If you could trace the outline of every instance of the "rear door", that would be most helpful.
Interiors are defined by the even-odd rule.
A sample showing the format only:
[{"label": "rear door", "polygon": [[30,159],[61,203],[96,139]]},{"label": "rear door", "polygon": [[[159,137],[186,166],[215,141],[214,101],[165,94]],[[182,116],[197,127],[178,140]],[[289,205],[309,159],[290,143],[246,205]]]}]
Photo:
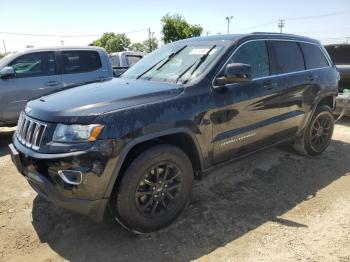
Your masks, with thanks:
[{"label": "rear door", "polygon": [[101,81],[106,79],[108,75],[106,68],[107,67],[102,64],[106,62],[101,59],[99,52],[92,50],[70,50],[64,51],[64,49],[61,53],[62,75],[63,86],[64,88],[76,86],[93,82],[97,81]]},{"label": "rear door", "polygon": [[251,65],[253,81],[228,85],[224,88],[220,89],[215,89],[213,94],[215,101],[215,109],[211,115],[211,121],[213,125],[214,161],[217,163],[231,158],[237,155],[247,153],[271,143],[279,140],[278,134],[280,129],[279,114],[280,116],[279,90],[276,77],[271,75],[270,70],[268,49],[264,40],[254,40],[243,44],[234,53],[227,63],[242,63]]},{"label": "rear door", "polygon": [[310,107],[315,95],[314,83],[318,81],[316,72],[313,70],[307,70],[302,49],[303,44],[295,41],[277,40],[269,40],[269,49],[272,55],[272,73],[278,75],[279,75],[278,84],[281,88],[280,99],[281,115],[282,119],[281,126],[281,130],[286,137],[292,137],[298,134],[301,129],[306,118],[306,113],[310,111]]},{"label": "rear door", "polygon": [[15,68],[16,76],[12,78],[4,79],[0,79],[0,111],[2,115],[2,121],[9,123],[17,121],[20,111],[23,110],[27,102],[32,99],[37,98],[46,94],[53,92],[57,89],[61,88],[62,84],[61,77],[57,71],[55,53],[53,52],[37,52],[23,55],[14,59],[14,60],[7,65]]}]

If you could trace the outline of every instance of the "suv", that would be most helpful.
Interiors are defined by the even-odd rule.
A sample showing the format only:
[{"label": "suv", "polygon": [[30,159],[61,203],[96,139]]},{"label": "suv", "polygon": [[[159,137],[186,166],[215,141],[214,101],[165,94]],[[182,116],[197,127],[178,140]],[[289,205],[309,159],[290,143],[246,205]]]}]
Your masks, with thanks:
[{"label": "suv", "polygon": [[254,33],[245,35],[223,35],[188,39],[168,44],[148,55],[123,74],[121,78],[71,89],[30,102],[21,116],[19,125],[9,146],[13,161],[19,170],[38,193],[59,206],[92,216],[100,221],[107,206],[116,220],[129,230],[140,233],[151,232],[166,226],[179,216],[189,199],[194,178],[200,178],[203,173],[222,163],[283,142],[293,142],[296,148],[304,154],[316,155],[325,150],[331,140],[334,124],[332,112],[338,84],[338,72],[321,44],[313,39],[292,35],[265,33]]},{"label": "suv", "polygon": [[349,98],[350,82],[350,44],[334,44],[330,45],[326,45],[325,48],[329,54],[333,62],[336,66],[340,74],[339,88],[339,94],[336,101],[336,108],[334,112],[336,114],[343,114],[350,115],[350,110],[347,106]]},{"label": "suv", "polygon": [[104,49],[97,47],[53,47],[51,48],[33,48],[11,54],[0,60],[0,126],[12,126],[16,125],[20,112],[24,109],[27,102],[45,95],[76,86],[97,81],[103,81],[113,77],[113,71],[107,54]]}]

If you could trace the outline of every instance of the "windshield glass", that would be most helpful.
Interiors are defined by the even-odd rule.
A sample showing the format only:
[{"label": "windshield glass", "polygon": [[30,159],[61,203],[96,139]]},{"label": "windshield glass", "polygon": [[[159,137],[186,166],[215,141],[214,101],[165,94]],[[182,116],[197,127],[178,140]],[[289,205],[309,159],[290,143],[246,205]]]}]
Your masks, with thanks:
[{"label": "windshield glass", "polygon": [[1,59],[0,60],[0,68],[1,68],[7,65],[10,60],[11,60],[12,56],[16,54],[18,52],[11,52],[13,53],[8,53],[6,56]]},{"label": "windshield glass", "polygon": [[134,79],[138,79],[138,78],[146,80],[162,82],[179,82],[184,83],[198,78],[210,64],[221,52],[223,48],[222,46],[212,45],[207,44],[201,45],[174,45],[170,44],[163,47],[146,56],[122,75],[122,78]]}]

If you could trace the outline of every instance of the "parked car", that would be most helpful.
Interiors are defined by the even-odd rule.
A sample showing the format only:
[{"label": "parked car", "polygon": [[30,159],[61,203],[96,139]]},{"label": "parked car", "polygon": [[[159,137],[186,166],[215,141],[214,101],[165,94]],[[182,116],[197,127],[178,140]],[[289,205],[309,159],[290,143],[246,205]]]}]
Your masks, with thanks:
[{"label": "parked car", "polygon": [[114,74],[115,77],[119,77],[121,75],[132,66],[140,60],[146,55],[146,53],[135,51],[125,51],[121,52],[118,52],[109,54],[109,56],[112,66]]},{"label": "parked car", "polygon": [[31,186],[41,195],[58,205],[93,217],[100,220],[108,206],[116,220],[129,230],[139,233],[151,232],[165,227],[180,215],[190,196],[194,179],[229,160],[236,159],[280,143],[292,142],[297,150],[305,154],[318,155],[328,147],[333,132],[334,122],[332,113],[338,85],[338,72],[320,42],[306,37],[282,34],[264,33],[255,33],[243,35],[222,35],[187,39],[166,45],[148,55],[118,78],[102,83],[96,83],[67,90],[29,102],[21,117],[10,148],[13,161],[21,174],[27,178]]},{"label": "parked car", "polygon": [[34,48],[12,54],[0,60],[0,126],[11,126],[16,125],[20,112],[24,109],[27,102],[32,99],[38,98],[44,95],[80,85],[97,81],[104,81],[113,77],[111,65],[107,54],[104,49],[96,47],[59,47],[57,48]]},{"label": "parked car", "polygon": [[[336,105],[335,113],[340,114],[343,110],[346,115],[350,115],[350,105],[348,101],[349,93],[343,93],[344,89],[350,90],[350,44],[333,44],[331,45],[326,45],[325,47],[331,58],[333,62],[336,66],[340,74],[339,90],[339,94],[336,101]],[[347,107],[344,109],[345,105]]]}]

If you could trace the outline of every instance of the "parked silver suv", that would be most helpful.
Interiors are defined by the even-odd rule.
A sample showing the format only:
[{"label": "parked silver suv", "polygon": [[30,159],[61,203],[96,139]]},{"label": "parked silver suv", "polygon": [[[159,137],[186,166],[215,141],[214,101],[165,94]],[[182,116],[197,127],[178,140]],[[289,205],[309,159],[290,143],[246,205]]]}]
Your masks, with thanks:
[{"label": "parked silver suv", "polygon": [[28,101],[48,94],[72,87],[97,81],[103,81],[113,77],[113,71],[107,53],[103,48],[95,47],[59,47],[57,48],[35,48],[11,54],[0,60],[0,126],[11,126],[16,125],[20,111],[24,109]]}]

